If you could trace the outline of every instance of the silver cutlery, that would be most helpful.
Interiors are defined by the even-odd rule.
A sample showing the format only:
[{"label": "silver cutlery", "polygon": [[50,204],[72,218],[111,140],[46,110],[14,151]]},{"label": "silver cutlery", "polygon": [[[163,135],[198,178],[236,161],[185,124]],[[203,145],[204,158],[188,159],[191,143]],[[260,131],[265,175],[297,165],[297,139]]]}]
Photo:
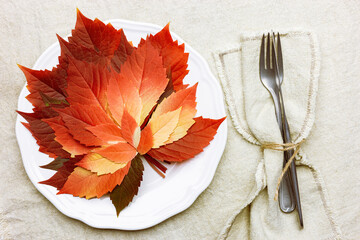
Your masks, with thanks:
[{"label": "silver cutlery", "polygon": [[[276,117],[281,133],[283,132],[282,116],[281,111],[279,84],[275,81],[279,80],[276,76],[276,65],[274,68],[274,62],[276,61],[274,48],[272,48],[272,52],[270,52],[271,41],[270,34],[268,34],[266,48],[265,52],[265,42],[266,38],[263,34],[260,53],[259,65],[260,77],[261,81],[264,86],[269,92],[273,100],[274,104]],[[295,202],[293,197],[291,177],[290,176],[289,171],[287,171],[284,176],[281,182],[279,190],[279,206],[282,211],[287,213],[292,212],[295,208]],[[286,160],[284,157],[284,164],[286,164]]]},{"label": "silver cutlery", "polygon": [[[283,62],[282,55],[281,42],[279,32],[277,35],[277,39],[275,38],[275,34],[273,33],[272,49],[275,54],[273,64],[276,68],[276,75],[278,79],[277,84],[278,82],[279,93],[281,106],[282,120],[283,137],[284,143],[291,143],[290,131],[286,116],[284,104],[281,87],[282,82],[284,77],[283,68]],[[292,182],[292,188],[295,199],[299,218],[300,226],[303,227],[303,219],[301,206],[299,190],[296,170],[295,161],[292,161],[290,167],[290,174]],[[283,166],[285,166],[286,162],[291,158],[294,153],[293,149],[284,152],[284,162]],[[279,196],[280,194],[280,188],[279,190]],[[276,42],[276,48],[275,45],[275,40]]]}]

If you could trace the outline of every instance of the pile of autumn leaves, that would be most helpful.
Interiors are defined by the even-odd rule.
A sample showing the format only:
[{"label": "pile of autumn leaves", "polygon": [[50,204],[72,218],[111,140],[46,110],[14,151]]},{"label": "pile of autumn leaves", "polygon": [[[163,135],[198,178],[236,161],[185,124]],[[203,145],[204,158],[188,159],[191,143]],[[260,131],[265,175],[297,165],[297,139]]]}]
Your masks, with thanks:
[{"label": "pile of autumn leaves", "polygon": [[187,67],[188,53],[184,53],[184,45],[172,40],[168,25],[155,35],[151,35],[141,41],[137,48],[128,42],[122,30],[117,30],[110,24],[106,25],[98,19],[90,20],[78,12],[76,25],[68,42],[58,36],[61,52],[58,65],[50,71],[46,70],[34,70],[20,66],[26,77],[30,94],[26,97],[34,107],[32,113],[19,112],[27,121],[24,125],[30,130],[40,147],[40,151],[50,156],[54,161],[43,167],[57,171],[51,178],[40,183],[51,185],[59,190],[58,194],[71,194],[79,197],[98,198],[108,193],[118,213],[131,202],[140,185],[144,168],[140,155],[155,161],[179,162],[192,158],[210,143],[223,119],[216,120],[199,117],[195,118],[196,110],[196,92],[197,84],[191,87],[183,84],[183,80],[188,72]]}]

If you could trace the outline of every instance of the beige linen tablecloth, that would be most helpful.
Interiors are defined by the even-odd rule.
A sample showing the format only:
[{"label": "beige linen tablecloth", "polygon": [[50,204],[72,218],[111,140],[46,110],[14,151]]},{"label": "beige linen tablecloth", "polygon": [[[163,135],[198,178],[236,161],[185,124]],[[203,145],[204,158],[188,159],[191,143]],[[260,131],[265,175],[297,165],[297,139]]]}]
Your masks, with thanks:
[{"label": "beige linen tablecloth", "polygon": [[[150,229],[132,232],[94,229],[79,221],[68,218],[61,213],[34,188],[25,172],[15,137],[15,126],[17,98],[26,81],[16,63],[31,67],[46,48],[56,41],[55,32],[64,37],[69,34],[75,23],[77,6],[88,17],[104,20],[118,18],[164,25],[170,21],[172,30],[203,55],[208,62],[213,72],[217,76],[212,52],[240,45],[240,36],[246,33],[272,29],[302,29],[311,31],[317,36],[319,47],[319,60],[321,64],[318,86],[314,124],[307,138],[306,155],[321,172],[328,198],[338,229],[339,239],[360,239],[360,233],[360,82],[360,22],[359,1],[282,1],[220,1],[215,0],[203,1],[41,1],[21,0],[19,1],[1,1],[0,14],[0,65],[1,69],[0,86],[1,128],[0,193],[0,239],[205,239],[227,238],[232,239],[249,239],[253,234],[250,230],[257,227],[261,230],[261,221],[254,227],[252,206],[247,206],[249,196],[246,195],[251,171],[248,167],[252,161],[257,161],[257,146],[249,143],[240,136],[231,118],[228,119],[228,142],[223,156],[211,185],[195,202],[189,209]],[[322,239],[310,232],[300,239]],[[232,218],[230,231],[224,234]],[[237,215],[242,205],[246,207]],[[262,196],[255,204],[259,206]],[[306,192],[301,194],[305,199]],[[316,224],[316,220],[312,219],[312,223]]]}]

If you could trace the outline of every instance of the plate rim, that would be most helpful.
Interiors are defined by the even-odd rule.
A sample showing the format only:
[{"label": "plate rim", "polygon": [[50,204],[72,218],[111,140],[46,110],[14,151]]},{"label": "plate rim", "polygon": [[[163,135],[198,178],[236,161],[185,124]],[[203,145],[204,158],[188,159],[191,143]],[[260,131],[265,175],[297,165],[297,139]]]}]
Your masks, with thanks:
[{"label": "plate rim", "polygon": [[[214,177],[216,170],[224,152],[227,140],[227,119],[221,124],[219,129],[222,128],[222,134],[217,133],[216,136],[222,138],[221,144],[217,145],[218,160],[212,162],[214,166],[213,165],[207,175],[208,177],[194,186],[191,186],[198,191],[192,191],[194,194],[187,194],[185,198],[178,202],[184,203],[180,205],[176,203],[172,210],[159,217],[152,216],[152,221],[141,225],[132,227],[128,226],[124,227],[111,225],[99,225],[92,221],[90,221],[86,218],[86,214],[79,216],[70,212],[66,206],[60,204],[56,197],[58,195],[52,195],[40,188],[38,183],[30,177],[33,173],[29,173],[29,169],[25,167],[26,163],[24,159],[24,149],[20,145],[20,128],[24,127],[21,123],[20,116],[17,115],[15,126],[16,138],[19,147],[24,168],[28,177],[37,190],[50,202],[55,206],[55,208],[68,217],[78,220],[94,228],[122,230],[140,230],[152,227],[189,208],[211,183]],[[219,94],[219,98],[221,98],[221,114],[226,115],[223,92],[219,82],[215,77],[205,59],[195,50],[175,33],[171,32],[171,35],[181,43],[185,43],[186,49],[189,49],[194,56],[200,61],[205,70],[210,76],[209,83],[214,84]],[[158,25],[149,23],[133,21],[121,19],[111,19],[103,22],[105,23],[118,23],[123,25],[130,24],[134,26],[145,27],[149,27],[157,30],[158,31],[162,29],[162,27]],[[37,59],[33,67],[36,68],[40,61],[50,52],[60,44],[56,41],[46,49]],[[17,108],[19,109],[20,102],[23,98],[24,93],[26,90],[27,83],[25,81],[25,85],[22,89],[18,98]]]}]

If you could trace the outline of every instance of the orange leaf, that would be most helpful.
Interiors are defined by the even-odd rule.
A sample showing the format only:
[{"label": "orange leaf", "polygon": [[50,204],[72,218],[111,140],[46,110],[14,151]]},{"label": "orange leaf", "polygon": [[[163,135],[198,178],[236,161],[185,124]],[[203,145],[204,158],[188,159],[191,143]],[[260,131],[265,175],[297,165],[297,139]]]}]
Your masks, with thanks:
[{"label": "orange leaf", "polygon": [[116,126],[99,105],[91,105],[84,107],[80,105],[75,104],[63,109],[57,109],[57,111],[61,117],[65,125],[68,129],[72,136],[81,143],[90,146],[100,146],[107,143],[100,138],[99,138],[87,129],[87,128],[91,126],[95,126],[101,124],[106,124],[113,125],[113,127],[117,127]]},{"label": "orange leaf", "polygon": [[177,40],[173,42],[169,29],[169,24],[167,24],[161,31],[154,35],[150,35],[147,39],[140,42],[139,47],[149,41],[159,52],[163,59],[164,66],[167,68],[167,74],[171,75],[170,79],[172,80],[172,84],[175,91],[177,91],[186,87],[188,85],[184,85],[183,82],[184,77],[190,72],[187,69],[188,64],[187,63],[189,54],[184,52],[185,48],[184,44],[179,45]]},{"label": "orange leaf", "polygon": [[141,132],[141,136],[139,144],[137,148],[137,151],[142,155],[143,155],[149,151],[153,146],[153,135],[152,131],[150,127],[145,127]]},{"label": "orange leaf", "polygon": [[66,99],[70,104],[93,105],[98,105],[105,109],[106,107],[106,87],[107,87],[109,78],[112,76],[112,72],[109,72],[106,66],[92,64],[69,57],[69,62],[67,70],[67,89],[66,89],[68,96]]},{"label": "orange leaf", "polygon": [[102,140],[102,141],[105,145],[110,144],[114,144],[120,142],[126,142],[124,138],[122,137],[122,133],[120,128],[114,124],[111,124],[108,123],[104,124],[100,124],[93,126],[89,126],[85,128],[90,131],[92,133],[98,138]]},{"label": "orange leaf", "polygon": [[94,149],[93,151],[116,163],[126,163],[130,161],[136,156],[137,152],[135,148],[129,144],[120,142],[116,144],[105,147]]},{"label": "orange leaf", "polygon": [[140,122],[137,121],[140,126],[153,107],[156,103],[159,98],[164,91],[168,83],[168,79],[166,77],[166,70],[163,66],[162,59],[159,55],[158,51],[149,43],[145,43],[131,54],[121,68],[121,75],[126,81],[130,81],[135,87],[138,91],[140,95],[142,107],[140,117]]},{"label": "orange leaf", "polygon": [[121,65],[125,62],[128,56],[132,54],[133,50],[135,49],[132,44],[132,43],[127,41],[126,37],[122,29],[118,30],[118,32],[119,34],[120,32],[120,42],[117,48],[114,53],[114,55],[111,60],[111,64],[113,68],[114,69],[118,72],[120,72]]},{"label": "orange leaf", "polygon": [[122,118],[124,111],[124,107],[126,110],[133,118],[138,124],[140,120],[141,104],[141,99],[139,94],[139,90],[136,87],[132,81],[130,81],[121,74],[119,75],[113,74],[112,78],[109,80],[109,84],[107,88],[107,99],[110,111],[112,116],[119,125],[121,125]]},{"label": "orange leaf", "polygon": [[70,43],[66,41],[58,35],[57,36],[61,49],[61,55],[60,60],[64,63],[68,64],[68,59],[66,58],[70,57],[75,59],[93,63],[101,64],[105,65],[107,63],[108,59],[92,48],[88,48],[81,45],[78,45],[74,43]]},{"label": "orange leaf", "polygon": [[78,59],[83,60],[89,60],[88,55],[79,55],[80,49],[82,47],[98,53],[98,55],[92,53],[92,58],[90,61],[95,61],[100,57],[105,59],[101,61],[106,61],[111,64],[114,69],[119,72],[121,66],[128,56],[132,53],[133,49],[132,45],[128,42],[122,29],[116,30],[110,23],[106,25],[98,19],[92,20],[86,17],[77,9],[77,20],[75,28],[72,32],[72,36],[69,39],[69,43],[75,46],[73,49],[69,48],[69,52]]},{"label": "orange leaf", "polygon": [[117,163],[110,160],[104,157],[97,153],[89,153],[81,160],[77,163],[75,164],[78,166],[88,170],[99,175],[107,174],[111,173],[111,174],[124,167],[128,164],[126,163]]},{"label": "orange leaf", "polygon": [[84,197],[88,199],[95,197],[99,198],[105,194],[112,191],[116,185],[121,184],[125,176],[128,173],[131,163],[130,161],[125,167],[120,169],[112,174],[106,174],[99,176],[97,174],[80,167],[76,167],[67,180],[64,185],[58,193],[59,194],[72,194],[73,196]]},{"label": "orange leaf", "polygon": [[121,131],[124,139],[129,143],[136,148],[138,146],[140,138],[140,128],[133,117],[128,113],[126,109],[125,108],[121,123]]},{"label": "orange leaf", "polygon": [[23,123],[24,126],[31,132],[33,136],[36,140],[38,145],[40,146],[39,151],[44,153],[48,155],[52,158],[56,158],[58,156],[66,158],[70,158],[70,154],[63,149],[61,144],[55,141],[55,132],[47,123],[42,120],[43,119],[56,116],[57,115],[47,114],[44,108],[42,112],[37,109],[34,109],[34,113],[27,113],[16,111],[29,123]]},{"label": "orange leaf", "polygon": [[195,123],[188,131],[187,135],[179,140],[167,145],[161,147],[157,149],[151,149],[147,154],[154,158],[158,160],[164,161],[164,160],[168,161],[179,162],[192,158],[196,155],[203,151],[204,148],[209,145],[211,141],[216,133],[219,126],[225,119],[225,117],[217,120],[209,119],[199,117],[195,119]]},{"label": "orange leaf", "polygon": [[60,117],[55,117],[53,118],[45,119],[44,122],[45,122],[54,130],[55,134],[55,140],[62,145],[64,150],[68,152],[72,155],[74,156],[76,155],[80,155],[88,153],[91,149],[83,145],[79,142],[74,139],[70,134],[68,129],[64,126],[64,122],[62,121]]}]

